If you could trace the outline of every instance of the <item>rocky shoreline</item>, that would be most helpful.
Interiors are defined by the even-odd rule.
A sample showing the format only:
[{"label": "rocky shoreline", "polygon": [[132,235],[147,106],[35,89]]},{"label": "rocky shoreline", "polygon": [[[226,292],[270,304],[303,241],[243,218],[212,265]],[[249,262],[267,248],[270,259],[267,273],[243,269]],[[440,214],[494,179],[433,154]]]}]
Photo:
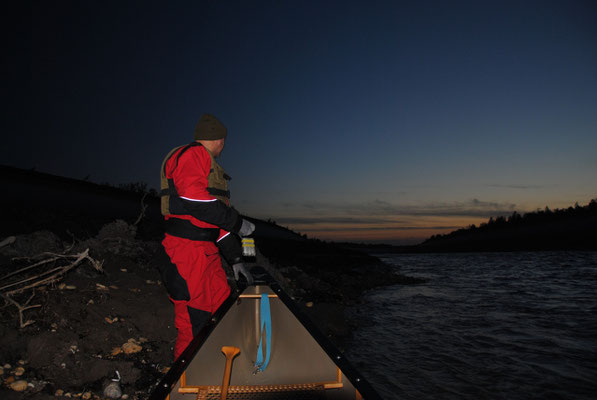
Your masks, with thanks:
[{"label": "rocky shoreline", "polygon": [[[118,373],[125,393],[132,398],[144,398],[148,388],[164,373],[163,369],[171,363],[171,348],[176,334],[167,295],[159,282],[159,275],[150,261],[159,244],[136,240],[134,227],[121,221],[104,226],[95,238],[66,244],[50,231],[39,231],[29,234],[16,236],[14,244],[0,249],[0,264],[5,278],[11,271],[52,258],[57,254],[79,254],[87,250],[93,259],[101,262],[101,270],[96,270],[87,259],[55,281],[9,296],[22,305],[29,299],[28,304],[37,307],[23,311],[23,318],[19,320],[17,307],[7,302],[1,310],[0,338],[1,342],[0,363],[12,367],[3,369],[1,395],[3,399],[74,397],[104,398],[103,389]],[[34,283],[36,275],[43,275],[70,262],[58,259],[49,263],[44,271],[42,265],[2,280],[2,286],[12,280],[29,279]],[[27,385],[24,391],[19,392],[12,385],[17,381],[25,381]],[[25,370],[18,378],[12,368],[19,364]],[[21,382],[17,389],[24,389]]]},{"label": "rocky shoreline", "polygon": [[[1,277],[57,255],[77,255],[88,250],[89,257],[53,281],[10,296],[19,304],[35,307],[23,310],[19,319],[18,307],[6,300],[1,310],[0,395],[4,399],[56,399],[67,398],[106,399],[105,387],[121,387],[120,398],[145,399],[172,364],[172,350],[176,336],[173,320],[173,310],[156,268],[161,244],[155,240],[140,240],[136,226],[120,220],[105,225],[95,236],[88,239],[65,241],[51,231],[41,231],[15,236],[14,242],[0,248]],[[284,288],[332,341],[341,348],[357,323],[345,319],[344,308],[358,302],[365,291],[382,285],[418,283],[414,279],[398,275],[376,258],[360,252],[342,249],[331,244],[314,240],[281,240],[264,238],[256,240],[259,251],[256,263],[265,268]],[[44,273],[36,267],[1,280],[2,287],[27,276]],[[64,268],[71,260],[58,258],[43,268]],[[101,262],[101,269],[97,270],[92,261]]]}]

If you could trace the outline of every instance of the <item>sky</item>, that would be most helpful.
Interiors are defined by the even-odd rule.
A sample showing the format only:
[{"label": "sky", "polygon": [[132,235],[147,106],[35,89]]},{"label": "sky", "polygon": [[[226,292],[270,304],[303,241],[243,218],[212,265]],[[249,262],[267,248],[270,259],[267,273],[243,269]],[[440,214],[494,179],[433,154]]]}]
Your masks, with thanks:
[{"label": "sky", "polygon": [[195,125],[202,113],[212,113],[228,127],[228,139],[220,162],[231,177],[232,204],[243,214],[269,220],[319,239],[400,244],[417,243],[432,235],[487,221],[488,217],[589,203],[597,194],[597,4],[592,1],[198,1],[82,1],[35,2],[24,13],[24,24],[15,24],[13,50],[19,60],[10,91],[19,110],[12,113],[2,151],[2,164],[102,183],[146,182],[150,187],[159,187],[159,165],[171,148],[191,141]]}]

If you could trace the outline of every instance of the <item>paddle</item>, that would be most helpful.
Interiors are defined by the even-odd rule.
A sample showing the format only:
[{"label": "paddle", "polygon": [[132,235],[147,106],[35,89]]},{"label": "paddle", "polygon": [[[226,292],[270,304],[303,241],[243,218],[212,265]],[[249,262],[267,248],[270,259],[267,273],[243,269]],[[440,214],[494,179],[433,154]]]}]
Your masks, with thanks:
[{"label": "paddle", "polygon": [[232,361],[234,357],[240,353],[240,349],[236,347],[232,346],[223,346],[221,349],[226,358],[226,362],[225,369],[222,386],[220,400],[224,400],[226,399],[229,386],[230,379],[232,366]]}]

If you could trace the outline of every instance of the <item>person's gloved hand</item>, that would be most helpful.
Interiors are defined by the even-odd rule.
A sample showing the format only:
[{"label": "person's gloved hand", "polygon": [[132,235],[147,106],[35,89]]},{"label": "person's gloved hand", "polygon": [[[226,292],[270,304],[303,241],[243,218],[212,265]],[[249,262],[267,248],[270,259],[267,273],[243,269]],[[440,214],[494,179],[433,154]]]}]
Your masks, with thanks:
[{"label": "person's gloved hand", "polygon": [[240,229],[239,234],[241,237],[248,236],[255,230],[255,225],[249,221],[245,219],[242,220],[242,225]]},{"label": "person's gloved hand", "polygon": [[237,282],[239,279],[239,273],[242,273],[247,281],[248,285],[252,285],[254,282],[252,275],[250,273],[243,262],[235,263],[232,267],[234,273],[234,277]]}]

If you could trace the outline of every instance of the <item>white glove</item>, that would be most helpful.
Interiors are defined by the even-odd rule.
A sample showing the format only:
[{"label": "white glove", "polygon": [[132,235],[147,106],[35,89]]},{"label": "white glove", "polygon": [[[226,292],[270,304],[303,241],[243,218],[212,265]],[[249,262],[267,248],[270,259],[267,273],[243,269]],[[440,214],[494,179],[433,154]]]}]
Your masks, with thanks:
[{"label": "white glove", "polygon": [[238,234],[242,237],[251,235],[255,229],[255,225],[249,221],[245,219],[242,220],[242,225]]},{"label": "white glove", "polygon": [[237,263],[232,266],[234,274],[235,280],[238,281],[239,279],[239,273],[243,274],[245,278],[247,281],[248,285],[252,285],[254,282],[253,278],[249,271],[245,267],[244,263],[240,262],[241,263]]}]

